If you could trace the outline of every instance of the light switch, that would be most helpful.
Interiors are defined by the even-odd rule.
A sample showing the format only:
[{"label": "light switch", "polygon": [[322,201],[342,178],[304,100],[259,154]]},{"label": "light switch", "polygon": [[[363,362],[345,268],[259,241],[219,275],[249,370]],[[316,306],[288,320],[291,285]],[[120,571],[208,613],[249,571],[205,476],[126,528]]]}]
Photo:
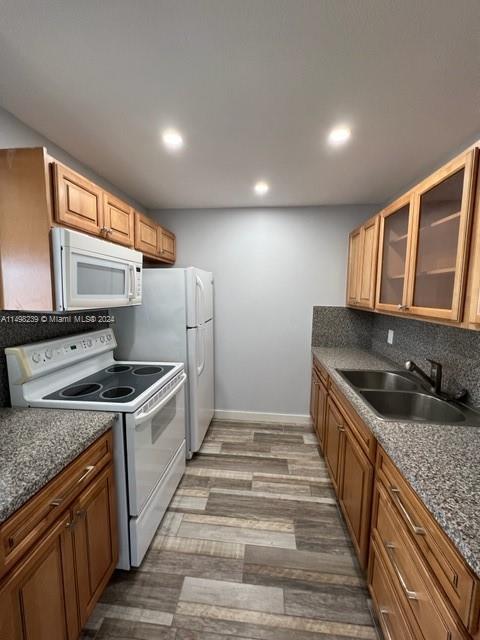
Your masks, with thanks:
[{"label": "light switch", "polygon": [[388,330],[387,339],[387,343],[389,344],[393,344],[394,338],[394,331],[392,330]]}]

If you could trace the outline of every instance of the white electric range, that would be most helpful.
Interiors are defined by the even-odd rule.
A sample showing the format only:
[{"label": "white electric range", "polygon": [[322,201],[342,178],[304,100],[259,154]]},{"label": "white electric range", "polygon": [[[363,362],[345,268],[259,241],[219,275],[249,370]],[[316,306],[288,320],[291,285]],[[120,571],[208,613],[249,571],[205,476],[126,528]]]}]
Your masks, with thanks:
[{"label": "white electric range", "polygon": [[123,569],[139,566],[151,542],[185,469],[186,459],[185,373],[183,363],[115,361],[114,356],[117,341],[111,328],[75,335],[40,343],[34,343],[5,349],[12,406],[76,409],[115,412],[117,416],[114,426],[114,456],[119,528],[119,559],[118,568]]}]

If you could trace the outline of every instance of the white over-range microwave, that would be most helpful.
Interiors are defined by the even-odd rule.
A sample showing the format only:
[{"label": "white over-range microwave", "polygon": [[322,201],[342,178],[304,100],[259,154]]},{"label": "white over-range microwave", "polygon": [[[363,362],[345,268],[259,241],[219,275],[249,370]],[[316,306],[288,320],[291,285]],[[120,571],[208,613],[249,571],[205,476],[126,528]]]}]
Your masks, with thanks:
[{"label": "white over-range microwave", "polygon": [[55,293],[55,303],[56,311],[74,311],[94,309],[108,309],[116,307],[138,305],[142,303],[142,253],[129,248],[56,226],[51,231]]}]

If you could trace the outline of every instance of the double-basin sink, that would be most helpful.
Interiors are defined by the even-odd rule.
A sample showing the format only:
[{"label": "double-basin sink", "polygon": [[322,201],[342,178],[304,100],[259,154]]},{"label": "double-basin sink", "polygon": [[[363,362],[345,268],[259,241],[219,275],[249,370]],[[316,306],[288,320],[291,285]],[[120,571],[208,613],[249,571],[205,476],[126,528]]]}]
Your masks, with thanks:
[{"label": "double-basin sink", "polygon": [[425,388],[421,381],[413,375],[407,372],[396,371],[354,370],[336,369],[343,378],[365,401],[376,414],[382,419],[412,422],[423,422],[445,424],[457,424],[467,426],[480,426],[480,413],[462,404],[440,398]]}]

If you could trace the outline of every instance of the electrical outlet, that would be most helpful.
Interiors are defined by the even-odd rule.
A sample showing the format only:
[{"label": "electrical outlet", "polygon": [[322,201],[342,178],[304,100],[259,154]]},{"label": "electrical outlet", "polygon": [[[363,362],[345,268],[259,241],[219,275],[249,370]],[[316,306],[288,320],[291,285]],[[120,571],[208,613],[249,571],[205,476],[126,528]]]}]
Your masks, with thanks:
[{"label": "electrical outlet", "polygon": [[387,338],[387,343],[391,345],[393,344],[394,338],[394,331],[389,329],[388,331]]}]

